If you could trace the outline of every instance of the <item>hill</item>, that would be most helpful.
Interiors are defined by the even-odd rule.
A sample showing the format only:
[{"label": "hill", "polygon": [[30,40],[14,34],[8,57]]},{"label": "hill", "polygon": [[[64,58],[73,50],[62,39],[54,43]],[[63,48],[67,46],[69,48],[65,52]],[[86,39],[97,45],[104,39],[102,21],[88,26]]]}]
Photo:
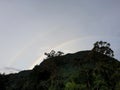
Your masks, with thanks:
[{"label": "hill", "polygon": [[90,51],[82,51],[72,54],[62,55],[64,56],[58,56],[50,58],[45,59],[40,65],[36,65],[33,69],[34,70],[29,70],[18,72],[20,73],[5,75],[0,75],[0,90],[120,90],[120,62],[117,60],[113,58],[102,54],[98,52]]}]

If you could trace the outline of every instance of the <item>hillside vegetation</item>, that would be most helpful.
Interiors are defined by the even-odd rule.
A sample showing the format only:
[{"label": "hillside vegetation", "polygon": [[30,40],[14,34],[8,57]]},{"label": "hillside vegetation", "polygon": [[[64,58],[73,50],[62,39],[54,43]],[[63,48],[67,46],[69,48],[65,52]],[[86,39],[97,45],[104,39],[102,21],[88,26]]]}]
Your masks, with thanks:
[{"label": "hillside vegetation", "polygon": [[33,69],[34,70],[22,71],[16,74],[2,75],[0,75],[0,90],[119,90],[120,88],[120,62],[113,58],[102,54],[98,52],[85,51],[81,51],[74,54],[69,54],[62,56],[58,56],[51,58],[45,59],[40,65],[36,65]]},{"label": "hillside vegetation", "polygon": [[[37,65],[31,70],[22,71],[18,73],[14,74],[4,75],[0,75],[0,90],[120,90],[120,62],[112,57],[113,55],[114,54],[107,55],[103,53],[99,52],[96,51],[94,47],[94,50],[86,51],[82,51],[72,54],[61,55],[60,53],[58,56],[54,56],[53,58],[53,53],[45,53],[48,55],[52,56],[52,57],[49,57],[43,61],[40,65]],[[106,52],[105,50],[102,51]]]}]

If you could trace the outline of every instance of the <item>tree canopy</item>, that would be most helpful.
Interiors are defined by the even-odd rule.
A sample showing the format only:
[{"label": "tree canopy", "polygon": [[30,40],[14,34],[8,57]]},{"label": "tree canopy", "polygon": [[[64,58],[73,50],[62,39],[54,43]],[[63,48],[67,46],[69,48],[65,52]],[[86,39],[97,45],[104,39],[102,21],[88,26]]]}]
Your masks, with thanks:
[{"label": "tree canopy", "polygon": [[58,56],[62,56],[64,53],[60,51],[55,52],[53,49],[50,53],[45,53],[45,55],[49,58],[55,57]]},{"label": "tree canopy", "polygon": [[114,57],[114,52],[110,47],[110,43],[108,43],[104,41],[98,41],[94,43],[94,46],[92,50],[98,52],[99,52],[105,55],[112,57]]}]

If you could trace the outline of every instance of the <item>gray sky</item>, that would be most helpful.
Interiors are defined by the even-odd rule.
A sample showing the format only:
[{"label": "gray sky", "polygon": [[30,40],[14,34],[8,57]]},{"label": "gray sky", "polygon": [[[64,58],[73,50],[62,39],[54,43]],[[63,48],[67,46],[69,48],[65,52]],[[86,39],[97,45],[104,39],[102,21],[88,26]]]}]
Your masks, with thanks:
[{"label": "gray sky", "polygon": [[94,42],[98,40],[102,40],[111,43],[111,47],[115,52],[115,58],[119,59],[120,61],[120,47],[119,49],[120,43],[120,0],[0,0],[0,72],[5,72],[7,73],[25,69],[29,69],[31,68],[36,64],[40,63],[41,61],[44,56],[44,52],[48,52],[53,49],[58,50],[60,50],[66,53],[69,52],[78,52],[76,51],[91,49]]}]

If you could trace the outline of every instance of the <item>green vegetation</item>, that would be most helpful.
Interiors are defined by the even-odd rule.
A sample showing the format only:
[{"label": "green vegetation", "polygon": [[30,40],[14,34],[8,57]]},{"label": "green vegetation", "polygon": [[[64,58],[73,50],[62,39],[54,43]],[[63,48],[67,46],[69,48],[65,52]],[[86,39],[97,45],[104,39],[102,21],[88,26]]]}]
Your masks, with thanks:
[{"label": "green vegetation", "polygon": [[37,65],[32,69],[34,70],[22,71],[16,74],[2,75],[0,75],[0,90],[119,90],[120,88],[120,62],[112,57],[103,53],[92,50],[89,51],[83,51],[72,54],[63,55],[57,56],[53,56],[57,53],[52,54],[52,53],[48,53],[48,55],[50,54],[50,56],[39,65]]}]

